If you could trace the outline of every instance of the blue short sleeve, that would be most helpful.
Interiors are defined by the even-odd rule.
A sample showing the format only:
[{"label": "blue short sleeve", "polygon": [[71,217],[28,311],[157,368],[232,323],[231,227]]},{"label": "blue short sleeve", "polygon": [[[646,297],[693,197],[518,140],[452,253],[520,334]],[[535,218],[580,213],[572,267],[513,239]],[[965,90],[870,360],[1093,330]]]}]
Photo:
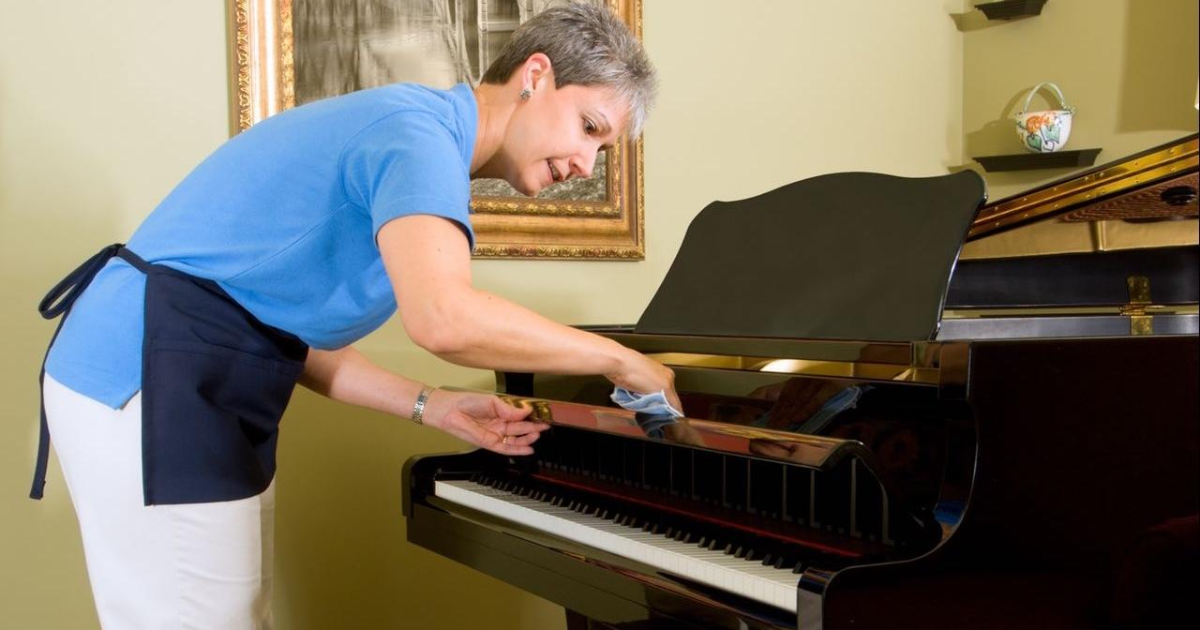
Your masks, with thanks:
[{"label": "blue short sleeve", "polygon": [[469,220],[470,180],[468,165],[464,163],[457,132],[448,127],[444,119],[425,111],[400,111],[377,121],[352,138],[343,151],[342,170],[347,198],[370,214],[374,235],[389,221],[404,216],[423,214],[440,216],[456,222],[467,236],[470,248],[474,248],[474,234]]},{"label": "blue short sleeve", "polygon": [[[203,161],[154,209],[128,241],[128,247],[150,263],[213,281],[262,323],[297,336],[312,348],[331,349],[348,346],[382,326],[397,310],[396,299],[375,238],[380,227],[396,217],[417,214],[442,216],[457,223],[475,245],[469,218],[469,174],[478,123],[478,106],[470,86],[462,83],[446,91],[400,82],[315,101],[273,115],[227,141]],[[100,271],[73,308],[47,358],[46,372],[65,386],[114,408],[123,405],[141,388],[145,275],[116,259]]]}]

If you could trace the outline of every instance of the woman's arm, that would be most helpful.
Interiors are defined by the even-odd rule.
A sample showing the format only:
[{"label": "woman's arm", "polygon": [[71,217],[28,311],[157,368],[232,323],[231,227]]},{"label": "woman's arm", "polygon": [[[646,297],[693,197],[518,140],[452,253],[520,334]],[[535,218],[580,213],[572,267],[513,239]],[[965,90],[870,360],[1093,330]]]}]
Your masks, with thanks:
[{"label": "woman's arm", "polygon": [[477,368],[572,374],[600,374],[623,387],[640,392],[665,391],[669,400],[678,408],[680,404],[673,385],[674,373],[664,366],[609,339],[557,323],[513,303],[471,286],[470,261],[467,238],[453,222],[437,216],[415,215],[392,220],[379,231],[378,240],[384,263],[394,288],[403,325],[414,342],[447,361]]},{"label": "woman's arm", "polygon": [[410,417],[417,397],[425,385],[421,383],[387,371],[374,364],[351,346],[334,351],[310,350],[300,384],[313,391],[335,400],[406,418]]},{"label": "woman's arm", "polygon": [[[336,400],[410,419],[417,398],[425,384],[389,372],[371,362],[355,349],[348,347],[334,351],[310,350],[300,382],[308,389]],[[511,407],[493,395],[435,390],[428,396],[422,422],[479,446],[507,455],[528,455],[534,451],[530,446],[549,425],[524,420],[530,410]]]}]

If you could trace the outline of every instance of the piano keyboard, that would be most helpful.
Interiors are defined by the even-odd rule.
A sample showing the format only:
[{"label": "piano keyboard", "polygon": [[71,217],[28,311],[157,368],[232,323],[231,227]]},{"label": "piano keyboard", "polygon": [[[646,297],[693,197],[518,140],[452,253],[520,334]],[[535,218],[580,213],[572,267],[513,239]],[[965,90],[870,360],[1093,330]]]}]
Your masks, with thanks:
[{"label": "piano keyboard", "polygon": [[799,565],[781,568],[755,560],[746,559],[721,548],[713,549],[696,542],[686,542],[642,528],[627,526],[595,514],[581,513],[567,506],[558,506],[546,501],[467,480],[437,480],[434,493],[443,499],[623,557],[629,558],[667,572],[791,612],[797,613],[797,590]]}]

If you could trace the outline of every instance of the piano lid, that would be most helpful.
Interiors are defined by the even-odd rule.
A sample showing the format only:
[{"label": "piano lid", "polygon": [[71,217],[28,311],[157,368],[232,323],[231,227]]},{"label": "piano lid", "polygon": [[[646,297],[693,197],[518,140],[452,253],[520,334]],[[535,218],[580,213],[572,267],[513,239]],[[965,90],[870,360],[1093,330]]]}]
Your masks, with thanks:
[{"label": "piano lid", "polygon": [[1083,171],[994,202],[981,209],[970,230],[967,241],[973,241],[1028,225],[1058,219],[1068,222],[1094,221],[1112,219],[1130,221],[1135,220],[1196,217],[1195,175],[1200,165],[1200,133],[1192,135]]},{"label": "piano lid", "polygon": [[937,334],[950,276],[969,228],[986,195],[983,180],[975,172],[967,171],[932,178],[905,178],[873,173],[837,173],[802,180],[746,200],[711,203],[694,218],[673,264],[635,328],[635,333],[885,341],[916,341],[932,339]]},{"label": "piano lid", "polygon": [[1197,184],[1200,167],[1200,136],[1194,134],[1046,184],[984,206],[975,218],[952,280],[946,305],[947,309],[995,309],[1131,307],[1141,303],[1163,306],[1196,305],[1199,297],[1200,257],[1196,239]]}]

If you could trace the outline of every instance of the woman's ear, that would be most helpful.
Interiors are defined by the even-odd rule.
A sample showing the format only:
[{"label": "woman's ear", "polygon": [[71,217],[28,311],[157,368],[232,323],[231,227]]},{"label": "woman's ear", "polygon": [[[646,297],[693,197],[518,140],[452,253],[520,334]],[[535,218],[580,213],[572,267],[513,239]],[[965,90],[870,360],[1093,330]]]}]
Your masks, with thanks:
[{"label": "woman's ear", "polygon": [[524,64],[522,70],[522,89],[527,87],[535,91],[554,85],[552,65],[548,56],[543,53],[539,52],[531,55]]}]

